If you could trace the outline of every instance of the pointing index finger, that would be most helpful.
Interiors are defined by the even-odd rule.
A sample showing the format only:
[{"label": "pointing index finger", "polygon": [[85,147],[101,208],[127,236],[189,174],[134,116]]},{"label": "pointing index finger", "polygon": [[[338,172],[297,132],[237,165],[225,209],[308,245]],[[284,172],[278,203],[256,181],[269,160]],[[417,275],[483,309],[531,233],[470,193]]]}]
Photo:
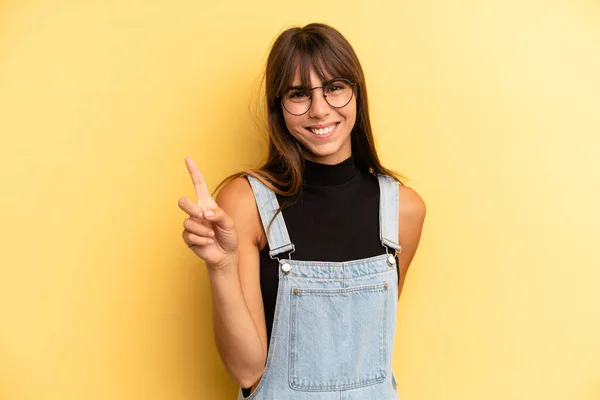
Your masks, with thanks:
[{"label": "pointing index finger", "polygon": [[193,183],[198,200],[198,205],[206,207],[209,209],[215,208],[216,204],[212,198],[209,191],[203,176],[195,163],[191,157],[186,157],[185,162]]}]

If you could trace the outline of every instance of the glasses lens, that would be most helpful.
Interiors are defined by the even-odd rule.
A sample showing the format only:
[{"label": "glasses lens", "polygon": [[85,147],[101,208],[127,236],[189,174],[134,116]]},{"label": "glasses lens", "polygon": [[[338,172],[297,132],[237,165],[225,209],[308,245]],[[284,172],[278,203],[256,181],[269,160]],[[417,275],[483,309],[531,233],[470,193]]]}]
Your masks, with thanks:
[{"label": "glasses lens", "polygon": [[[351,101],[353,94],[353,85],[350,81],[343,79],[328,82],[323,89],[326,101],[331,107],[338,108],[344,107]],[[311,97],[311,89],[301,87],[288,90],[282,97],[282,106],[290,113],[296,115],[301,115],[305,113],[310,109],[312,101]]]},{"label": "glasses lens", "polygon": [[341,80],[337,80],[327,84],[325,87],[325,93],[326,99],[330,106],[337,108],[343,107],[349,103],[352,97],[353,93],[353,88],[349,81]]},{"label": "glasses lens", "polygon": [[309,110],[311,103],[311,98],[310,93],[308,89],[291,89],[283,95],[283,105],[288,112],[292,114],[299,115],[303,114]]}]

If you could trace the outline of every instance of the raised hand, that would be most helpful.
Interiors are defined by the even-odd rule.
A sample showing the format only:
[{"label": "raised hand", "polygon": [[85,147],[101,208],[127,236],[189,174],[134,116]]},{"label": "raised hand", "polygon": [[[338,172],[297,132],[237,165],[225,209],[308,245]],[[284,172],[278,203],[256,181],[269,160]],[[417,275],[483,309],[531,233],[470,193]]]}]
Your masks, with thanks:
[{"label": "raised hand", "polygon": [[235,255],[237,251],[237,237],[233,221],[216,203],[211,196],[201,172],[191,158],[187,157],[185,162],[193,183],[197,197],[197,204],[185,197],[180,198],[178,203],[180,208],[191,217],[184,221],[184,230],[182,236],[185,243],[197,256],[205,260],[207,264],[217,266],[225,262],[229,258]]}]

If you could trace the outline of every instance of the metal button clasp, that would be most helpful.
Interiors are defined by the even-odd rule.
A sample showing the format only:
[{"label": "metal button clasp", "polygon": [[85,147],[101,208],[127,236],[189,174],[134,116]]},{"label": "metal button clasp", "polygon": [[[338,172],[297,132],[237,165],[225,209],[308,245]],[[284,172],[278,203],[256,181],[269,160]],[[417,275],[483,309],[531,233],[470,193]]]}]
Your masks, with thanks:
[{"label": "metal button clasp", "polygon": [[292,247],[291,251],[289,251],[288,255],[288,259],[281,259],[277,257],[270,254],[271,259],[277,259],[281,266],[282,271],[286,274],[290,274],[289,273],[292,269],[291,265],[286,261],[291,261],[291,254],[295,252],[295,247],[292,243],[291,245]]},{"label": "metal button clasp", "polygon": [[285,262],[283,262],[281,266],[282,270],[285,274],[288,274],[291,270],[292,268],[290,264]]},{"label": "metal button clasp", "polygon": [[390,254],[389,249],[382,240],[382,245],[384,246],[386,250],[386,254],[388,254],[387,261],[388,265],[391,267],[395,266],[396,264],[396,260],[395,255],[400,253],[402,251],[402,247],[400,245],[398,250],[397,250],[392,254]]}]

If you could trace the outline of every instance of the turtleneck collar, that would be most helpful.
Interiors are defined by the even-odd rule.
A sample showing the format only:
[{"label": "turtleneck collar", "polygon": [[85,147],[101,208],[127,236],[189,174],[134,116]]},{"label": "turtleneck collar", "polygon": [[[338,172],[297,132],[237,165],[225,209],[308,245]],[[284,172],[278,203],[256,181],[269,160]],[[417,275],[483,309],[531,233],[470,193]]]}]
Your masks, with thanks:
[{"label": "turtleneck collar", "polygon": [[329,165],[317,163],[309,160],[305,160],[305,167],[303,179],[304,184],[314,186],[331,186],[340,185],[347,182],[356,176],[359,172],[359,167],[355,164],[352,154],[349,158],[337,164]]}]

